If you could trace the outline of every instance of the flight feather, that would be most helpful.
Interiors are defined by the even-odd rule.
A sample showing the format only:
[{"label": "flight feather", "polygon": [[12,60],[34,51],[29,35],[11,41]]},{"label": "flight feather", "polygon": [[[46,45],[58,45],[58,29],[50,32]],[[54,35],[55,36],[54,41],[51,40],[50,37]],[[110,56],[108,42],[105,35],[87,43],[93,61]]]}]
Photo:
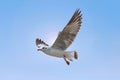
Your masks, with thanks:
[{"label": "flight feather", "polygon": [[78,11],[77,9],[68,23],[65,27],[59,34],[57,38],[52,46],[52,47],[57,49],[66,50],[66,48],[68,48],[71,44],[75,38],[80,29],[80,28],[82,21],[81,22],[82,16],[81,12],[78,8]]}]

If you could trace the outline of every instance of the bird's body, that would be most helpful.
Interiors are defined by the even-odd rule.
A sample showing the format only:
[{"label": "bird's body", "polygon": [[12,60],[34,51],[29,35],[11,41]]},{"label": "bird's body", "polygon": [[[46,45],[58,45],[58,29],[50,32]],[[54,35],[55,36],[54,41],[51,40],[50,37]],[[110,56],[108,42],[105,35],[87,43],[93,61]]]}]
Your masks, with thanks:
[{"label": "bird's body", "polygon": [[73,56],[74,57],[73,53],[75,52],[73,51],[65,51],[53,48],[49,47],[51,48],[46,49],[48,50],[43,50],[44,53],[48,55],[60,58],[63,58],[65,55],[67,59],[72,60]]},{"label": "bird's body", "polygon": [[65,54],[67,58],[68,57],[70,52],[65,51],[53,48],[49,47],[51,48],[46,49],[48,50],[43,50],[43,52],[51,56],[54,56],[59,58],[63,58],[63,57]]},{"label": "bird's body", "polygon": [[43,48],[42,46],[44,46],[44,49],[38,49],[38,51],[42,51],[46,54],[52,56],[60,58],[63,58],[65,55],[67,59],[72,60],[73,57],[74,59],[74,52],[76,51],[66,51],[58,49],[53,48],[48,46],[42,45],[37,45]]},{"label": "bird's body", "polygon": [[82,13],[78,10],[76,10],[74,14],[66,26],[63,30],[63,31],[60,32],[56,40],[52,46],[48,46],[48,44],[47,44],[43,41],[42,40],[37,38],[36,40],[36,44],[38,48],[38,51],[41,51],[48,55],[60,58],[64,58],[65,62],[69,65],[70,63],[71,62],[67,61],[67,59],[71,61],[74,59],[72,58],[78,59],[78,56],[76,51],[65,51],[71,44],[75,38],[80,28],[82,22],[81,21],[82,18],[80,17],[83,16],[79,13]]}]

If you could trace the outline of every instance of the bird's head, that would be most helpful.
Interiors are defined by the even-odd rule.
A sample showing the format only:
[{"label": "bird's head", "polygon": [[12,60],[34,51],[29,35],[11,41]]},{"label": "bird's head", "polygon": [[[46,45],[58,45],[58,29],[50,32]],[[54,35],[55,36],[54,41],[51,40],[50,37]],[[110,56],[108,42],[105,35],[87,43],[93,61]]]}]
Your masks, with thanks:
[{"label": "bird's head", "polygon": [[47,46],[43,44],[39,44],[37,45],[38,49],[36,50],[41,51],[43,51],[48,49],[48,46]]}]

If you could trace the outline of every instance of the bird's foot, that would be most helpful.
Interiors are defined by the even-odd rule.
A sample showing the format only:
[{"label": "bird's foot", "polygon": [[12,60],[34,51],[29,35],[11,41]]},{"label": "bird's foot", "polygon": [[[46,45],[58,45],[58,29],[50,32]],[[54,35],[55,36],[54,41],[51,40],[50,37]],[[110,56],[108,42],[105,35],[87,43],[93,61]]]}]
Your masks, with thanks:
[{"label": "bird's foot", "polygon": [[70,65],[70,62],[68,61],[66,61],[67,65]]},{"label": "bird's foot", "polygon": [[66,56],[64,54],[64,59],[68,66],[69,64],[70,66],[70,62],[66,60]]}]

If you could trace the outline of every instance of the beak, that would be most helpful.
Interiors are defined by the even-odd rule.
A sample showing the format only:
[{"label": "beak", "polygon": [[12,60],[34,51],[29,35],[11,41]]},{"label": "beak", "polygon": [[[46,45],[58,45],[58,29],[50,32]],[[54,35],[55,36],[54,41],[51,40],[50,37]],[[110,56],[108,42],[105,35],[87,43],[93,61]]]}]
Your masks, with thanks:
[{"label": "beak", "polygon": [[37,51],[41,51],[41,49],[37,49]]}]

